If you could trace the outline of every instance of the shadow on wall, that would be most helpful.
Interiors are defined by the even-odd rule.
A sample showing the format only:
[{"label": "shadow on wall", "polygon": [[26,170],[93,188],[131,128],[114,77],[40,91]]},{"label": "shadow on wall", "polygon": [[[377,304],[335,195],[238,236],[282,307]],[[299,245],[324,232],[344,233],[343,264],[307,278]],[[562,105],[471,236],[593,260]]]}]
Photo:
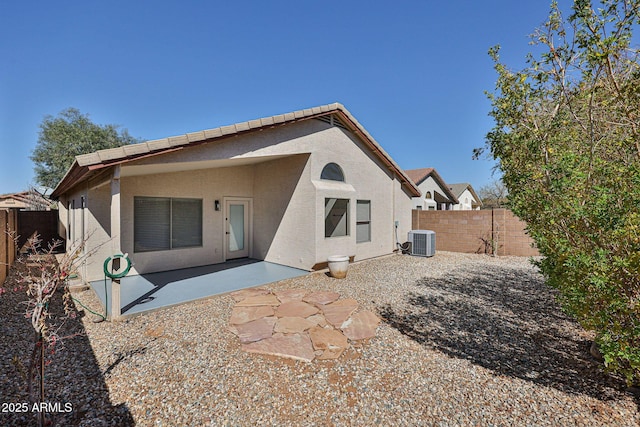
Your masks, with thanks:
[{"label": "shadow on wall", "polygon": [[[71,404],[71,412],[61,410],[50,414],[52,425],[61,426],[84,425],[108,425],[131,426],[135,424],[131,414],[124,404],[115,406],[111,404],[105,376],[97,362],[80,318],[85,312],[77,312],[75,318],[70,318],[63,323],[64,309],[61,296],[62,292],[58,292],[51,301],[50,307],[54,323],[62,326],[56,331],[63,341],[55,346],[55,353],[48,352],[45,373],[45,401],[64,409],[66,404]],[[12,291],[16,283],[17,270],[24,267],[22,263],[15,263],[6,282],[7,292],[0,297],[0,334],[5,344],[0,351],[0,394],[2,401],[8,403],[29,402],[24,375],[28,366],[33,345],[32,339],[34,333],[30,323],[24,316],[26,295],[24,291]],[[0,426],[35,426],[37,412],[30,411],[21,413],[13,412],[0,412]]]},{"label": "shadow on wall", "polygon": [[[278,233],[286,233],[287,227],[280,228],[290,206],[295,190],[299,183],[310,156],[309,154],[298,154],[281,159],[255,164],[254,196],[254,257],[269,260],[270,251]],[[295,214],[291,214],[289,221],[295,220]],[[287,236],[279,238],[287,242]],[[275,258],[273,262],[279,262]],[[286,225],[291,227],[290,223]]]},{"label": "shadow on wall", "polygon": [[418,343],[438,350],[454,358],[465,359],[496,373],[551,387],[566,393],[589,395],[601,400],[617,399],[625,388],[624,381],[602,373],[600,367],[589,354],[590,342],[585,332],[562,312],[555,300],[555,291],[545,285],[543,279],[533,270],[517,268],[492,269],[473,266],[441,278],[423,278],[415,283],[415,292],[407,295],[407,303],[398,311],[387,305],[381,309],[381,315],[387,323]]}]

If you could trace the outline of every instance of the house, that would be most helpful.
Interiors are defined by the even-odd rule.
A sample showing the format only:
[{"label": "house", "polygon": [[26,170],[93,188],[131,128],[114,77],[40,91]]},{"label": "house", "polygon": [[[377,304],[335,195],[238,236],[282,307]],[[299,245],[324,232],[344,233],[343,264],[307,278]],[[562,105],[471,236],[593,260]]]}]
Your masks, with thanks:
[{"label": "house", "polygon": [[419,169],[407,170],[405,172],[417,186],[421,192],[421,196],[413,198],[413,209],[424,210],[451,210],[455,204],[459,204],[458,200],[444,180],[440,176],[434,168],[423,168]]},{"label": "house", "polygon": [[46,197],[34,190],[5,194],[0,195],[0,208],[24,210],[51,210],[51,202]]},{"label": "house", "polygon": [[458,199],[459,203],[453,206],[453,210],[480,210],[482,203],[481,198],[477,195],[472,186],[468,183],[460,183],[456,184],[449,184],[449,187],[452,192]]},{"label": "house", "polygon": [[167,138],[79,155],[51,195],[59,202],[60,235],[66,237],[68,249],[75,242],[85,240],[85,250],[95,252],[79,270],[86,281],[103,279],[103,260],[114,254],[127,253],[133,263],[132,274],[139,274],[219,263],[236,258],[248,257],[307,270],[322,268],[330,255],[348,255],[355,261],[392,253],[396,248],[396,235],[404,237],[411,228],[412,197],[420,197],[420,191],[384,150],[342,104],[327,105]]}]

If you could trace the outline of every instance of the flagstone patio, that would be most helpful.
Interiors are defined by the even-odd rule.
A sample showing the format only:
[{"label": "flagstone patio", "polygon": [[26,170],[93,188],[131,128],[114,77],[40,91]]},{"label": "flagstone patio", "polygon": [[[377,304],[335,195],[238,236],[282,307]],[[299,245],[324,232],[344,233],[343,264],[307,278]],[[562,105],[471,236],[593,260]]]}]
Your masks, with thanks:
[{"label": "flagstone patio", "polygon": [[243,350],[247,352],[272,355],[310,362],[315,359],[337,359],[352,342],[364,340],[375,337],[379,319],[375,314],[367,310],[359,310],[359,303],[353,299],[341,299],[337,292],[323,292],[294,289],[272,292],[263,288],[251,288],[230,293],[236,302],[229,320],[229,330],[239,338]]}]

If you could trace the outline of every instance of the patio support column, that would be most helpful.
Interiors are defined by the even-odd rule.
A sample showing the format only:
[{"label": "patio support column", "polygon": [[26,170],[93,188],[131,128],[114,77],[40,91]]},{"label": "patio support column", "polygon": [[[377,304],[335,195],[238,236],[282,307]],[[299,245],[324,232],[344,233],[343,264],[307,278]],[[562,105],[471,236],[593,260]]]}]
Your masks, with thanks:
[{"label": "patio support column", "polygon": [[113,172],[113,176],[111,182],[111,201],[110,214],[111,244],[112,254],[116,254],[121,253],[121,245],[120,232],[121,226],[120,179],[120,175],[121,169],[120,165],[116,165]]},{"label": "patio support column", "polygon": [[[113,172],[113,176],[111,182],[111,207],[110,211],[111,243],[112,255],[118,254],[122,253],[121,248],[121,204],[120,181],[121,165],[116,165]],[[120,281],[112,279],[111,284],[111,302],[107,297],[107,302],[108,314],[111,320],[118,320],[121,316]]]}]

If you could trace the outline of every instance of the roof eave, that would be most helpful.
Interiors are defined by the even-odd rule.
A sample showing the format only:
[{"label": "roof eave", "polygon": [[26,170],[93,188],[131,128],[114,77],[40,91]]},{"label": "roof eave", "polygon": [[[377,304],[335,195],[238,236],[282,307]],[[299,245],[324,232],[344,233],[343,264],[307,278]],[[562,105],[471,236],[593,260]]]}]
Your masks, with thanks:
[{"label": "roof eave", "polygon": [[348,111],[345,107],[338,103],[338,109],[337,110],[343,120],[347,120],[352,131],[364,141],[373,152],[375,154],[383,161],[389,170],[399,177],[402,185],[409,190],[410,194],[416,197],[421,197],[421,192],[408,176],[393,160],[366,130],[357,121]]},{"label": "roof eave", "polygon": [[449,199],[455,204],[458,204],[459,202],[458,198],[455,195],[450,189],[448,185],[446,183],[438,173],[434,167],[429,174],[429,175],[433,175],[434,180],[435,179],[446,194]]},{"label": "roof eave", "polygon": [[59,200],[60,196],[72,188],[80,182],[89,172],[89,168],[85,166],[80,166],[78,163],[77,159],[76,159],[63,178],[62,178],[53,191],[50,196],[50,199],[55,200]]},{"label": "roof eave", "polygon": [[56,200],[65,192],[72,188],[88,175],[91,171],[144,158],[163,154],[187,147],[225,139],[243,134],[332,114],[339,114],[343,121],[347,122],[349,128],[379,157],[389,170],[399,177],[401,184],[413,195],[417,197],[421,195],[420,191],[417,187],[403,171],[357,121],[340,102],[321,106],[235,124],[141,143],[104,150],[77,156],[70,168],[51,194],[51,198]]}]

